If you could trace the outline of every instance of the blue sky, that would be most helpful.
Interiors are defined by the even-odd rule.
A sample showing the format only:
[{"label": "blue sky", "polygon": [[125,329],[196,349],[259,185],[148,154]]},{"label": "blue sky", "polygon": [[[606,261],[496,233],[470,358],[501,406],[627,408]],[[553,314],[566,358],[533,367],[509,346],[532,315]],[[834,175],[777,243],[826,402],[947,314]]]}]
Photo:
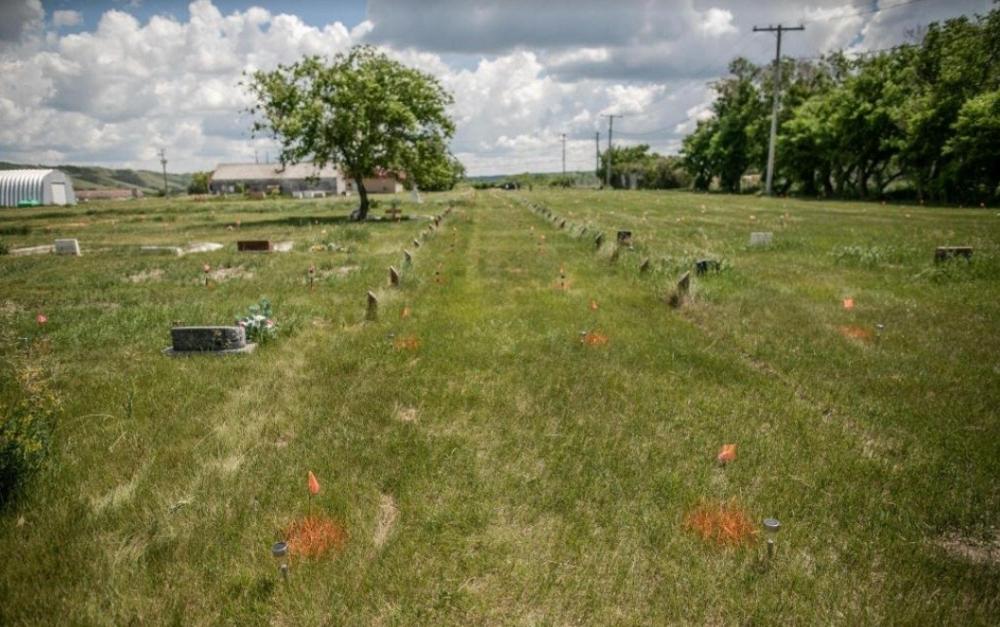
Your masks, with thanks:
[{"label": "blue sky", "polygon": [[626,114],[614,123],[616,143],[648,143],[659,153],[675,153],[683,137],[706,115],[713,96],[711,83],[726,73],[728,62],[738,55],[764,65],[773,58],[774,36],[752,33],[753,25],[802,23],[807,30],[787,36],[783,50],[788,56],[811,57],[838,49],[860,52],[898,45],[932,21],[981,12],[992,6],[988,0],[625,0],[383,0],[252,2],[237,0],[0,0],[0,161],[47,164],[93,164],[158,169],[157,150],[166,149],[171,171],[211,170],[218,162],[246,161],[275,150],[267,140],[249,136],[250,120],[241,112],[251,103],[239,84],[243,72],[293,62],[307,54],[331,56],[359,43],[375,44],[400,61],[433,74],[454,94],[457,132],[451,147],[472,175],[557,170],[561,167],[561,134],[566,133],[568,169],[593,168],[595,131],[606,141],[606,113]]},{"label": "blue sky", "polygon": [[[315,26],[321,26],[337,21],[353,26],[363,21],[366,16],[366,2],[362,0],[332,0],[328,1],[288,0],[281,2],[261,1],[249,2],[238,0],[218,0],[213,3],[224,15],[258,5],[274,13],[293,13],[306,23]],[[92,29],[103,14],[109,10],[125,11],[145,22],[154,15],[169,15],[182,20],[187,17],[190,0],[43,0],[42,5],[48,15],[57,10],[74,10],[82,13],[83,23],[77,27],[66,28],[66,32],[77,32]]]}]

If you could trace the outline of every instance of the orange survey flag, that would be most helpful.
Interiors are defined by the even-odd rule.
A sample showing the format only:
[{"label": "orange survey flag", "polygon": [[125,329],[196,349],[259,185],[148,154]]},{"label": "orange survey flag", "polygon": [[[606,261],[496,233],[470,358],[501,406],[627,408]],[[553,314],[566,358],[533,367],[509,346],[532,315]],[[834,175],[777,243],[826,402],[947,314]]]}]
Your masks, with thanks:
[{"label": "orange survey flag", "polygon": [[717,456],[717,461],[724,464],[736,460],[736,444],[724,444]]},{"label": "orange survey flag", "polygon": [[308,488],[311,494],[314,495],[318,494],[320,491],[320,485],[316,477],[312,471],[308,471]]},{"label": "orange survey flag", "polygon": [[843,308],[847,310],[850,310],[854,308],[854,302],[853,298],[844,298],[843,301]]}]

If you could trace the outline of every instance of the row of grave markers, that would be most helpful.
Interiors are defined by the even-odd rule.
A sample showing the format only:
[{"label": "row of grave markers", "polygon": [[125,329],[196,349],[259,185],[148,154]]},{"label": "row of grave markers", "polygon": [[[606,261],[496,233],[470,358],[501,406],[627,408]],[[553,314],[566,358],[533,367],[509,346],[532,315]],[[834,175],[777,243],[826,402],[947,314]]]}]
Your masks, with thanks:
[{"label": "row of grave markers", "polygon": [[[542,205],[528,202],[528,206],[535,212],[561,229],[567,229],[572,233],[575,229],[580,237],[588,234],[588,228],[571,222]],[[686,271],[678,280],[675,291],[668,296],[668,302],[676,306],[682,303],[687,297],[690,292],[690,271]],[[628,230],[619,230],[616,234],[616,239],[610,258],[612,262],[616,262],[619,257],[621,248],[633,248],[633,233]],[[696,274],[703,275],[711,271],[721,272],[721,263],[718,259],[698,259],[694,265]],[[640,274],[647,274],[652,268],[652,260],[648,257],[644,257],[638,267]],[[600,250],[605,243],[605,235],[603,231],[597,231],[593,240],[596,250]]]},{"label": "row of grave markers", "polygon": [[[441,214],[433,216],[429,225],[418,237],[413,239],[412,243],[415,250],[421,248],[422,240],[426,241],[440,226],[444,218],[450,214],[453,208],[449,205]],[[366,319],[370,321],[378,320],[378,298],[373,290],[368,290],[366,297]],[[402,280],[402,270],[390,264],[388,271],[389,287],[399,288]],[[414,253],[404,247],[403,252],[403,268],[411,268],[413,263]]]}]

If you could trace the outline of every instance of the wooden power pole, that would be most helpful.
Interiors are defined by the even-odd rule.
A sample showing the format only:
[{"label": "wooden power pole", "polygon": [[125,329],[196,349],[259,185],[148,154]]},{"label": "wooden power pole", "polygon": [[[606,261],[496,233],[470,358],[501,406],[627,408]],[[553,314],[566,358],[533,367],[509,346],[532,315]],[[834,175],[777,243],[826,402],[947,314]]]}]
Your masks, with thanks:
[{"label": "wooden power pole", "polygon": [[791,27],[785,27],[780,24],[776,27],[771,26],[765,27],[754,26],[753,32],[776,32],[777,36],[774,75],[772,113],[766,177],[766,195],[773,195],[773,177],[775,158],[776,135],[780,93],[780,61],[782,33],[789,31],[803,31],[805,26]]}]

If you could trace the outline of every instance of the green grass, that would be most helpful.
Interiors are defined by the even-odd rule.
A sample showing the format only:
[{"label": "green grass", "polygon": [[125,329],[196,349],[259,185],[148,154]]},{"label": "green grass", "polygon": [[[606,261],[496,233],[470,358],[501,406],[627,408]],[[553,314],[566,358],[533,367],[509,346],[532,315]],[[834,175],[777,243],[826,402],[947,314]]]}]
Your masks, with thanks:
[{"label": "green grass", "polygon": [[[356,225],[343,221],[351,206],[327,201],[203,202],[147,201],[0,212],[3,241],[13,246],[49,243],[55,237],[80,237],[84,257],[0,257],[0,322],[16,336],[38,336],[34,314],[48,314],[48,350],[32,349],[63,401],[48,465],[0,517],[0,541],[9,555],[0,573],[0,623],[469,624],[858,623],[994,623],[1000,599],[1000,218],[995,212],[673,193],[540,191],[436,194],[405,212],[426,215],[456,208],[418,250],[409,242],[427,226],[426,220]],[[227,323],[262,296],[271,299],[282,334],[249,357],[172,359],[162,356],[171,324]],[[333,560],[293,561],[288,587],[280,582],[268,549],[289,521],[307,512],[306,471],[314,470],[324,487],[314,507],[345,524],[350,540]],[[774,562],[764,561],[762,538],[743,548],[716,548],[684,529],[684,515],[699,502],[736,501],[756,520],[775,515],[783,525]],[[613,257],[573,228],[561,230],[528,208],[543,204],[575,225],[633,231],[635,246]],[[664,301],[679,274],[704,255],[724,260],[722,272],[694,278],[690,301],[673,310]],[[141,256],[139,244],[184,244],[192,240],[226,243],[226,250],[178,258]],[[294,253],[238,255],[234,240],[296,240]],[[933,247],[943,244],[973,244],[974,260],[934,266]],[[203,265],[240,267],[244,277],[203,286]],[[416,253],[398,291],[387,287],[386,267],[401,264],[404,246]],[[845,338],[841,326],[870,330],[886,325],[877,342]],[[721,444],[737,443],[738,460],[723,468],[713,462]],[[364,323],[366,290],[380,295],[380,319]],[[772,247],[749,249],[750,230],[774,231]],[[399,513],[386,535],[379,510],[392,500]],[[580,344],[584,329],[608,335],[605,347]],[[394,350],[393,340],[419,337],[416,351]],[[305,282],[311,262],[322,275],[311,292]],[[637,265],[648,256],[653,270],[640,275]],[[325,242],[347,250],[311,252]]]}]

